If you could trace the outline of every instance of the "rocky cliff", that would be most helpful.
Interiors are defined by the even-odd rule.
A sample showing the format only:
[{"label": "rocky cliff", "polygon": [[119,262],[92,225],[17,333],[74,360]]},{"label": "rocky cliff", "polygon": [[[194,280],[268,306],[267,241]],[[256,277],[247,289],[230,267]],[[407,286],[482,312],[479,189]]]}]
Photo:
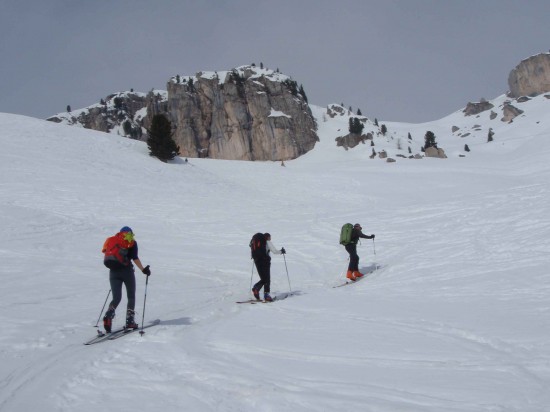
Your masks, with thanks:
[{"label": "rocky cliff", "polygon": [[175,76],[168,82],[167,91],[154,90],[146,94],[130,92],[116,93],[89,107],[52,116],[47,120],[117,134],[145,141],[154,114],[165,114],[172,123],[174,130],[173,137],[180,149],[180,155],[188,157],[204,157],[233,160],[286,160],[296,158],[312,149],[317,141],[316,124],[303,89],[289,77],[280,73],[250,65],[223,72],[213,72],[199,73],[195,76]]},{"label": "rocky cliff", "polygon": [[[286,160],[296,158],[312,149],[318,140],[315,121],[303,91],[295,82],[285,75],[253,66],[245,66],[226,72],[216,72],[200,73],[192,77],[176,76],[169,81],[167,86],[168,96],[166,114],[174,126],[174,139],[180,148],[180,154],[189,157],[207,157],[221,159],[246,160]],[[152,107],[148,107],[149,116],[160,112]]]},{"label": "rocky cliff", "polygon": [[508,81],[510,91],[508,96],[516,98],[523,96],[533,96],[548,92],[550,91],[550,53],[542,53],[526,59],[519,63],[510,73]]}]

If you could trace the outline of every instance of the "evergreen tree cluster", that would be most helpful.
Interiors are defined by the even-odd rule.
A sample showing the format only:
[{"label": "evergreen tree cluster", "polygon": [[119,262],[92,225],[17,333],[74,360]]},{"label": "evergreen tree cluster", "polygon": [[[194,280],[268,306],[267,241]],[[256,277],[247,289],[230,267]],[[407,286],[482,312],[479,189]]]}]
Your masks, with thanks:
[{"label": "evergreen tree cluster", "polygon": [[155,157],[164,162],[171,160],[179,154],[179,148],[172,138],[172,126],[170,121],[162,114],[153,115],[151,127],[148,131],[148,136],[147,143],[151,156]]},{"label": "evergreen tree cluster", "polygon": [[350,117],[349,122],[349,132],[352,133],[356,134],[361,135],[364,128],[364,126],[360,119],[356,117]]}]

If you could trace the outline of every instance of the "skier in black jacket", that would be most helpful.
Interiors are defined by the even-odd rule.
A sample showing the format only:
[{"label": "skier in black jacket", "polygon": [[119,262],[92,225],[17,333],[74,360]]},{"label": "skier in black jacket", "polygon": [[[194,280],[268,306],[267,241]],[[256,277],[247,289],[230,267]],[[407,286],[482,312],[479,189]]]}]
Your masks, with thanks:
[{"label": "skier in black jacket", "polygon": [[360,224],[356,223],[353,228],[351,235],[351,239],[350,243],[346,244],[345,247],[346,250],[349,254],[349,262],[347,274],[347,278],[353,281],[361,277],[365,274],[360,273],[358,268],[359,262],[359,257],[357,253],[357,243],[360,238],[370,239],[374,239],[376,235],[372,234],[370,236],[362,234],[362,228]]},{"label": "skier in black jacket", "polygon": [[253,256],[254,261],[260,280],[260,281],[255,284],[252,290],[254,296],[258,301],[260,298],[260,290],[264,287],[264,299],[267,303],[273,300],[270,294],[270,273],[271,259],[270,252],[277,254],[285,254],[286,252],[284,248],[277,250],[271,241],[271,235],[268,233],[263,234],[265,246],[263,244]]}]

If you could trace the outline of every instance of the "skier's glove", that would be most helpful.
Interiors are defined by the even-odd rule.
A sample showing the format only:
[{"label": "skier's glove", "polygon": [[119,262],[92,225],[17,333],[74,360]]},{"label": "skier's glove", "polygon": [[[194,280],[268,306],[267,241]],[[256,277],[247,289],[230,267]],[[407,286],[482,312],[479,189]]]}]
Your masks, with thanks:
[{"label": "skier's glove", "polygon": [[375,235],[373,234],[371,234],[373,240],[374,238],[375,240]]},{"label": "skier's glove", "polygon": [[142,271],[142,273],[146,275],[146,276],[150,276],[151,274],[150,267],[148,264]]},{"label": "skier's glove", "polygon": [[283,254],[286,254],[286,249],[285,251],[284,246],[281,250],[282,255]]}]

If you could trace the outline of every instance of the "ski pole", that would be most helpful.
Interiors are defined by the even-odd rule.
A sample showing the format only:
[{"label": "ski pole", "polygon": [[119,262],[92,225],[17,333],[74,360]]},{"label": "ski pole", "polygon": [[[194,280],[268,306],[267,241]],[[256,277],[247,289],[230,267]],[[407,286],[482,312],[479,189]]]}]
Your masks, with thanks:
[{"label": "ski pole", "polygon": [[101,314],[102,315],[108,299],[110,295],[111,291],[111,289],[109,289],[108,293],[103,306],[98,319],[96,323],[95,327],[98,328],[99,322],[101,318]]},{"label": "ski pole", "polygon": [[[373,248],[374,256],[376,259],[376,255],[375,242],[374,238],[372,239],[373,243]],[[375,262],[374,261],[375,265],[375,269],[374,270],[376,271],[378,267],[377,263]]]},{"label": "ski pole", "polygon": [[285,261],[285,267],[287,275],[287,277],[289,285],[289,292],[292,293],[292,291],[290,281],[287,265],[286,260],[285,253],[283,253],[284,263]]},{"label": "ski pole", "polygon": [[344,271],[341,273],[341,277],[345,275],[343,274],[348,270],[349,266],[349,262],[350,258],[348,257],[346,261],[346,265]]},{"label": "ski pole", "polygon": [[145,333],[143,329],[144,327],[144,319],[146,303],[147,289],[148,284],[149,276],[146,276],[146,283],[145,288],[144,301],[142,317],[142,322],[141,331],[139,332],[141,336]]}]

